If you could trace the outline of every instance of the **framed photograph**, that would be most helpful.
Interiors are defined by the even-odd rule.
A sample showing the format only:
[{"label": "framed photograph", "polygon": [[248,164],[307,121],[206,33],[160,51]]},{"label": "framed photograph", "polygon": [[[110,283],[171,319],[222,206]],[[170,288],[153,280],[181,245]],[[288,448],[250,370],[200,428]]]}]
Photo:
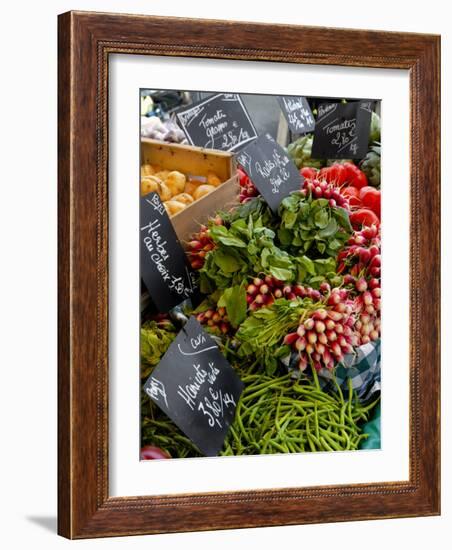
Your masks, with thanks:
[{"label": "framed photograph", "polygon": [[440,514],[440,119],[440,37],[431,35],[78,12],[59,15],[59,205],[59,429],[59,533],[67,539],[432,515]]}]

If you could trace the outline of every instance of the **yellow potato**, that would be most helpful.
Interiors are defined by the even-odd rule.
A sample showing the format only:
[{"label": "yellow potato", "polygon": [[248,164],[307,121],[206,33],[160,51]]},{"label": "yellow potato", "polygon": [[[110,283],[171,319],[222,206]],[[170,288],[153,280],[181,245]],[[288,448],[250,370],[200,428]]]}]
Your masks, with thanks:
[{"label": "yellow potato", "polygon": [[193,194],[198,187],[203,183],[199,180],[189,179],[185,185],[184,192],[193,195]]},{"label": "yellow potato", "polygon": [[162,202],[167,201],[172,198],[172,194],[170,190],[166,184],[162,182],[159,186],[159,195]]},{"label": "yellow potato", "polygon": [[213,172],[209,171],[207,175],[207,184],[212,185],[216,187],[220,185],[221,185],[222,182],[217,175]]},{"label": "yellow potato", "polygon": [[143,177],[153,175],[155,171],[154,170],[152,165],[148,164],[145,164],[141,166],[141,176]]},{"label": "yellow potato", "polygon": [[166,182],[166,180],[170,172],[171,171],[165,170],[158,170],[160,171],[156,171],[154,175],[158,177],[164,182]]},{"label": "yellow potato", "polygon": [[159,188],[161,181],[162,180],[160,180],[154,176],[149,176],[145,177],[141,177],[141,195],[145,195],[151,192],[159,192]]},{"label": "yellow potato", "polygon": [[170,217],[185,209],[187,205],[183,203],[175,200],[169,200],[163,203]]},{"label": "yellow potato", "polygon": [[207,184],[202,184],[204,185],[201,185],[194,191],[193,196],[195,200],[197,200],[215,190],[215,186]]},{"label": "yellow potato", "polygon": [[171,171],[168,175],[165,181],[166,185],[168,186],[171,191],[173,196],[178,194],[184,192],[185,185],[186,183],[186,179],[185,175],[180,172],[176,171]]},{"label": "yellow potato", "polygon": [[172,197],[172,200],[181,202],[187,205],[193,203],[194,201],[193,197],[189,194],[185,192],[183,193],[181,193]]}]

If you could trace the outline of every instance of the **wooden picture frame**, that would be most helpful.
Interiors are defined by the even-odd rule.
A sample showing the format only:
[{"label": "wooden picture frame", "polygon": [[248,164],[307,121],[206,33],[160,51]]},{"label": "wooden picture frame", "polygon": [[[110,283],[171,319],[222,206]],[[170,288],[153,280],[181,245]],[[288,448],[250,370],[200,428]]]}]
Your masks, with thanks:
[{"label": "wooden picture frame", "polygon": [[[59,224],[58,265],[59,316],[58,321],[58,456],[58,533],[69,538],[79,538],[248,527],[433,515],[440,514],[440,54],[440,37],[432,35],[247,23],[80,12],[70,12],[59,16],[58,193]],[[108,490],[108,240],[108,77],[109,55],[114,53],[252,60],[340,66],[405,69],[410,73],[411,142],[410,153],[410,434],[409,481],[382,483],[142,497],[110,497]]]}]

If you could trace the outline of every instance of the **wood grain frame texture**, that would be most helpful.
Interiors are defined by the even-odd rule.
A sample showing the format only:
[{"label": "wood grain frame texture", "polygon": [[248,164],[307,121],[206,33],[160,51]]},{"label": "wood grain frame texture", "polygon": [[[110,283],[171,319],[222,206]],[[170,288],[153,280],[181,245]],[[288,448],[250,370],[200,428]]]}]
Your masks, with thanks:
[{"label": "wood grain frame texture", "polygon": [[[59,16],[58,195],[59,227],[58,412],[58,531],[63,537],[78,538],[236,528],[433,515],[440,514],[440,136],[440,37],[434,35],[231,22],[83,12],[69,12]],[[407,69],[410,76],[410,166],[410,473],[409,481],[382,483],[140,497],[109,497],[108,488],[108,63],[110,53],[270,61],[289,63]]]}]

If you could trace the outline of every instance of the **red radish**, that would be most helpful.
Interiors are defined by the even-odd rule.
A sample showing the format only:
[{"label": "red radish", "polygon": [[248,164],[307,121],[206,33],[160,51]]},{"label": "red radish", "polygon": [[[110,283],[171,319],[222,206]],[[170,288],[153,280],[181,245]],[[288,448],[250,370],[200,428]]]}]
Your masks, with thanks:
[{"label": "red radish", "polygon": [[258,289],[257,288],[254,284],[249,284],[251,285],[248,285],[246,292],[251,295],[255,295]]},{"label": "red radish", "polygon": [[299,327],[297,329],[296,334],[301,337],[305,336],[306,330],[304,325],[299,325]]},{"label": "red radish", "polygon": [[315,323],[313,319],[311,317],[304,322],[304,326],[306,330],[312,330],[314,326]]},{"label": "red radish", "polygon": [[336,323],[331,319],[327,319],[325,322],[326,328],[330,331],[335,329]]},{"label": "red radish", "polygon": [[367,290],[367,284],[366,280],[362,277],[356,282],[356,288],[358,291],[359,292],[363,292]]},{"label": "red radish", "polygon": [[336,332],[331,330],[326,332],[326,336],[330,342],[333,342],[337,340],[337,336]]},{"label": "red radish", "polygon": [[296,350],[300,352],[305,350],[307,346],[306,343],[307,345],[306,339],[302,337],[300,337],[296,340],[295,345]]},{"label": "red radish", "polygon": [[359,196],[359,191],[356,187],[352,186],[347,187],[341,191],[343,196],[347,198],[351,207],[357,208],[361,206],[361,200]]},{"label": "red radish", "polygon": [[326,310],[324,309],[319,309],[315,311],[312,316],[315,319],[324,320],[326,319],[328,314]]},{"label": "red radish", "polygon": [[318,320],[315,324],[315,329],[317,333],[321,333],[325,332],[326,328],[325,324],[322,321]]},{"label": "red radish", "polygon": [[309,343],[311,344],[315,344],[317,340],[317,336],[315,332],[311,331],[310,330],[307,334],[307,338]]},{"label": "red radish", "polygon": [[140,460],[166,459],[171,458],[171,455],[166,451],[158,447],[149,445],[141,448],[140,455]]}]

